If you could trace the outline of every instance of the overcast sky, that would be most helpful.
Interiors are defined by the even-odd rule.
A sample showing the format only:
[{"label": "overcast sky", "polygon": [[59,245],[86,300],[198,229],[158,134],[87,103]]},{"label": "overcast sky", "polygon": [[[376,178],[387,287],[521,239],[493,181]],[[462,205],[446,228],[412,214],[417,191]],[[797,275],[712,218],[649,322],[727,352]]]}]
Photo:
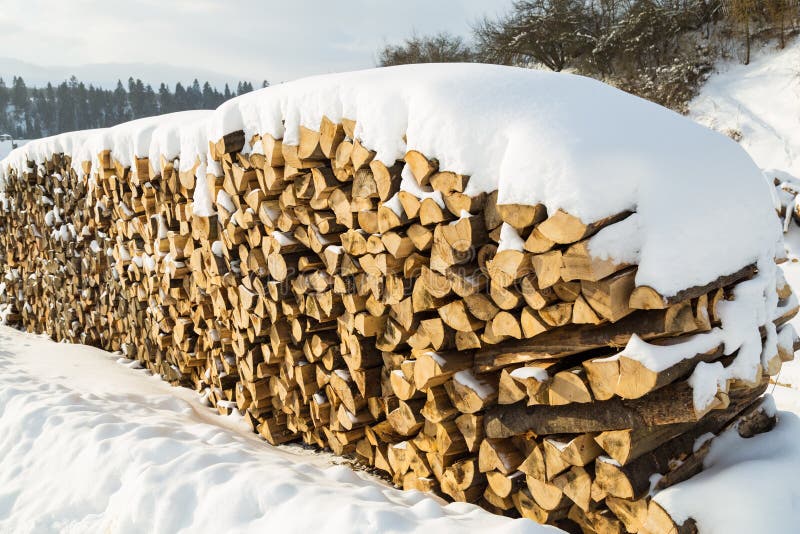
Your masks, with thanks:
[{"label": "overcast sky", "polygon": [[45,66],[96,63],[163,63],[195,67],[253,80],[267,79],[277,82],[312,74],[374,67],[377,50],[385,43],[395,43],[414,32],[422,34],[445,30],[467,37],[471,24],[486,14],[503,13],[512,0],[107,0],[0,0],[0,56]]}]

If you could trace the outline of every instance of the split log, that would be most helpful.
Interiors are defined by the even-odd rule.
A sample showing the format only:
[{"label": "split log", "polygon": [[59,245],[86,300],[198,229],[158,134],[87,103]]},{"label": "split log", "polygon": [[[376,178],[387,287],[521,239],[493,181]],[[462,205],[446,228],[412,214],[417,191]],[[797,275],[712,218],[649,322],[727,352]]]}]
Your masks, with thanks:
[{"label": "split log", "polygon": [[629,216],[632,212],[625,212],[615,215],[603,218],[597,221],[587,224],[580,219],[561,210],[559,210],[549,217],[538,226],[539,231],[547,238],[556,243],[563,244],[575,243],[592,235],[604,227],[619,221]]},{"label": "split log", "polygon": [[756,266],[751,264],[731,274],[722,276],[707,284],[682,290],[674,295],[667,297],[662,295],[649,286],[637,286],[631,295],[629,304],[631,308],[640,309],[663,309],[677,302],[699,297],[708,293],[715,289],[729,286],[753,277],[757,271]]},{"label": "split log", "polygon": [[[654,426],[678,423],[697,422],[707,411],[699,412],[695,409],[692,388],[685,382],[677,382],[636,400],[624,400],[614,399],[600,402],[554,406],[538,406],[528,407],[518,404],[507,406],[499,406],[486,411],[486,436],[492,438],[505,438],[530,432],[540,435],[546,434],[600,432],[607,430],[619,430],[644,426]],[[754,392],[763,391],[764,386],[760,386]],[[753,394],[750,390],[742,394]]]},{"label": "split log", "polygon": [[697,326],[689,303],[681,303],[665,310],[655,311],[644,311],[632,314],[617,322],[609,325],[571,325],[540,334],[533,339],[508,343],[495,347],[480,349],[475,358],[476,369],[481,372],[499,368],[509,364],[536,360],[557,358],[607,346],[624,346],[634,333],[643,339],[673,336],[695,331]]}]

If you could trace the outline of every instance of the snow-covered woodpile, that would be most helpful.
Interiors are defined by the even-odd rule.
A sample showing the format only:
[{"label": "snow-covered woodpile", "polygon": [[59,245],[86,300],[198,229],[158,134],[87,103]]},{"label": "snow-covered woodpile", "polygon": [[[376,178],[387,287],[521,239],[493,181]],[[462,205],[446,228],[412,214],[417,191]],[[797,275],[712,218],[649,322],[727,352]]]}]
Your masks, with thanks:
[{"label": "snow-covered woodpile", "polygon": [[[34,142],[2,161],[2,298],[8,321],[59,340],[96,345],[136,359],[174,383],[204,391],[222,414],[237,408],[271,444],[301,441],[347,455],[386,474],[395,484],[481,505],[495,512],[595,532],[691,532],[692,518],[672,517],[657,502],[658,492],[699,473],[713,437],[730,428],[747,437],[770,428],[775,419],[759,399],[783,362],[792,359],[798,336],[787,322],[797,311],[797,301],[774,263],[781,235],[767,184],[735,144],[660,108],[582,78],[484,66],[424,66],[377,70],[294,82],[235,99],[215,112],[180,114]],[[597,102],[582,112],[578,103],[590,94]],[[618,113],[616,124],[606,120],[610,108]]]}]

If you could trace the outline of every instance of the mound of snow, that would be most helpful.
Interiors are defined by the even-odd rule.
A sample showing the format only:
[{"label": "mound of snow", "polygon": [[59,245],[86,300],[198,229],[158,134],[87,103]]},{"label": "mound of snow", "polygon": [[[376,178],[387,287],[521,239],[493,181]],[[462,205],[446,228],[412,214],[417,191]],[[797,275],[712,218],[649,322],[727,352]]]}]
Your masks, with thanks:
[{"label": "mound of snow", "polygon": [[[168,146],[168,159],[180,154],[182,171],[196,167],[196,175],[203,179],[208,169],[208,142],[242,129],[247,140],[254,135],[270,135],[292,145],[298,142],[300,125],[317,130],[323,115],[336,122],[345,117],[357,121],[355,135],[383,161],[391,165],[411,148],[440,161],[440,168],[471,176],[467,193],[496,190],[503,203],[544,203],[551,213],[561,208],[588,223],[628,210],[638,211],[638,234],[626,250],[614,250],[618,254],[639,256],[638,285],[650,285],[667,296],[694,285],[702,285],[772,254],[780,228],[771,216],[771,195],[753,161],[731,140],[666,109],[585,77],[491,65],[452,64],[402,66],[314,77],[270,87],[228,101],[214,112],[174,115],[137,121],[107,130],[69,134],[39,141],[12,153],[0,166],[0,176],[8,167],[23,168],[28,160],[41,161],[51,152],[71,152],[78,174],[81,160],[95,159],[100,149],[111,149],[113,157],[126,164],[148,155],[156,165],[159,152]],[[209,215],[214,203],[201,179],[195,191],[195,213]]]},{"label": "mound of snow", "polygon": [[733,429],[712,442],[710,451],[704,462],[704,471],[688,480],[658,493],[654,498],[679,522],[691,516],[697,523],[698,530],[704,534],[750,534],[758,532],[781,533],[796,532],[800,519],[800,489],[796,481],[797,468],[800,463],[800,419],[797,414],[800,404],[800,393],[784,388],[776,388],[775,396],[778,406],[795,412],[778,412],[778,425],[771,431],[745,440]]},{"label": "mound of snow", "polygon": [[194,391],[172,387],[156,378],[116,363],[113,355],[87,346],[60,344],[0,326],[0,532],[29,533],[79,533],[92,532],[137,533],[304,532],[433,532],[482,531],[517,533],[561,532],[529,521],[498,517],[468,503],[443,505],[436,497],[393,489],[381,481],[343,465],[334,465],[335,458],[296,447],[272,447],[253,435],[241,419],[224,418],[202,405]]},{"label": "mound of snow", "polygon": [[28,142],[23,139],[17,139],[13,141],[3,140],[0,139],[0,159],[2,159],[9,155],[14,148],[14,145],[21,146]]}]

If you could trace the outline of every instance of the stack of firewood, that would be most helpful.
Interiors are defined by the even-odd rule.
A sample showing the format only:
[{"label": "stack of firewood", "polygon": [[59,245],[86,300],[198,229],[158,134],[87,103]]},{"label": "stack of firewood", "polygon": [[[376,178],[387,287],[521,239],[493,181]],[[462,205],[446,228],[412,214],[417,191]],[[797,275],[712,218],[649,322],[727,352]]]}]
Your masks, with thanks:
[{"label": "stack of firewood", "polygon": [[298,441],[329,448],[385,473],[395,484],[478,504],[494,512],[591,532],[689,532],[693,524],[676,525],[651,495],[699,472],[710,441],[697,448],[698,440],[731,429],[746,437],[768,429],[774,420],[759,400],[769,380],[793,354],[796,336],[783,325],[797,312],[789,286],[779,279],[778,352],[767,356],[761,380],[721,384],[712,403],[697,410],[688,378],[698,362],[732,362],[720,346],[654,371],[621,350],[634,335],[654,345],[675,346],[720,324],[719,304],[733,297],[733,288],[757,274],[754,265],[668,297],[635,282],[637,266],[591,256],[589,242],[598,231],[627,221],[629,211],[588,224],[564,211],[548,213],[544,206],[497,204],[497,193],[465,195],[469,177],[450,172],[415,150],[388,167],[354,136],[355,123],[323,120],[318,131],[301,127],[298,147],[236,131],[210,144],[210,156],[223,172],[206,177],[217,214],[207,217],[192,213],[196,167],[182,172],[179,159],[139,160],[126,168],[105,151],[76,167],[68,154],[55,154],[46,162],[11,170],[5,188],[0,247],[9,321],[58,339],[122,351],[172,382],[202,390],[222,414],[238,408],[271,444]]}]

